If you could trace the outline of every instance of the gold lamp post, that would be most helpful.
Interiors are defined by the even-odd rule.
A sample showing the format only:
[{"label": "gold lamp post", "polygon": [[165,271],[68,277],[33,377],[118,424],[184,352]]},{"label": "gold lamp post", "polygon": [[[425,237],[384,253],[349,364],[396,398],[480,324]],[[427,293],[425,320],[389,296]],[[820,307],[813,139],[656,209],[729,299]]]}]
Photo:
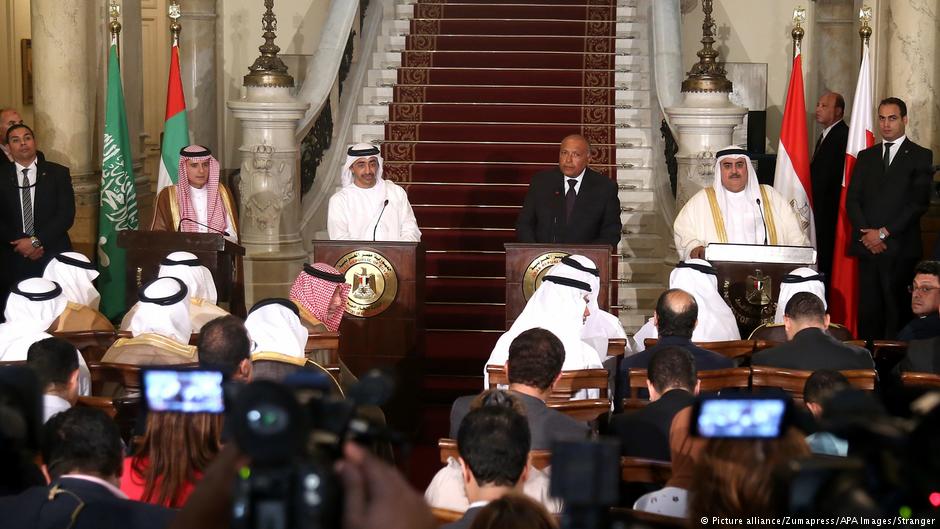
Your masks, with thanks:
[{"label": "gold lamp post", "polygon": [[711,16],[712,10],[712,0],[703,0],[703,10],[705,17],[703,24],[703,37],[701,41],[703,48],[696,53],[700,59],[688,73],[688,78],[682,82],[681,92],[732,92],[732,83],[725,76],[726,72],[717,62],[719,52],[712,47],[715,41],[714,36],[715,23]]},{"label": "gold lamp post", "polygon": [[276,17],[273,11],[273,0],[265,0],[264,4],[266,8],[262,21],[264,44],[259,47],[261,54],[249,68],[250,73],[244,77],[244,86],[249,87],[294,87],[294,78],[289,75],[287,67],[277,54],[281,49],[274,43],[277,23]]}]

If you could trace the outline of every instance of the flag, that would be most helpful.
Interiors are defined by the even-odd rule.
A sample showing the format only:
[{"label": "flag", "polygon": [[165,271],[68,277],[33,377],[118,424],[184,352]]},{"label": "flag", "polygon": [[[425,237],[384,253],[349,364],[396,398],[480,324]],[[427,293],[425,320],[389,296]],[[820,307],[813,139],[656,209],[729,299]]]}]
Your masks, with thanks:
[{"label": "flag", "polygon": [[808,136],[806,122],[806,110],[804,94],[801,55],[798,51],[794,59],[786,100],[777,154],[777,161],[774,180],[774,188],[783,196],[799,215],[802,229],[807,236],[811,245],[816,246],[814,219],[812,205],[812,188],[810,172]]},{"label": "flag", "polygon": [[157,192],[168,186],[176,184],[178,180],[179,154],[180,150],[190,144],[186,107],[180,75],[178,42],[174,44],[171,48],[171,57],[167,93],[167,100],[159,170]]},{"label": "flag", "polygon": [[98,289],[101,295],[100,310],[108,319],[114,319],[125,311],[125,290],[126,251],[116,245],[117,233],[122,230],[136,230],[138,226],[138,211],[130,145],[116,40],[113,40],[109,49],[106,107],[104,130],[98,235]]},{"label": "flag", "polygon": [[858,289],[857,274],[857,258],[848,254],[848,250],[851,239],[851,225],[846,212],[846,191],[850,183],[857,155],[862,150],[874,145],[872,81],[868,43],[864,43],[863,48],[862,60],[854,98],[854,105],[850,122],[842,187],[835,236],[832,273],[830,285],[830,312],[834,322],[841,323],[851,330],[854,336],[857,332]]}]

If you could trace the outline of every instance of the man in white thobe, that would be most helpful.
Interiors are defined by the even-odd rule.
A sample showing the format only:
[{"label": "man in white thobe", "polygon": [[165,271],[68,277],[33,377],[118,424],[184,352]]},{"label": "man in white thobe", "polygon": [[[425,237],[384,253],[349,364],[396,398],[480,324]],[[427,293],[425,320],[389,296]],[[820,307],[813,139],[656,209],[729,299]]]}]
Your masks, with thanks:
[{"label": "man in white thobe", "polygon": [[330,198],[328,213],[328,231],[330,240],[420,241],[421,234],[405,190],[395,183],[382,179],[382,159],[379,148],[370,144],[355,144],[347,150],[347,159],[342,172],[342,189]]},{"label": "man in white thobe", "polygon": [[735,146],[731,146],[716,152],[715,177],[712,186],[701,190],[688,201],[676,217],[674,224],[675,244],[681,260],[704,258],[704,247],[710,243],[760,244],[794,246],[809,246],[809,240],[801,224],[799,216],[786,199],[769,186],[759,184],[756,173],[747,152]]}]

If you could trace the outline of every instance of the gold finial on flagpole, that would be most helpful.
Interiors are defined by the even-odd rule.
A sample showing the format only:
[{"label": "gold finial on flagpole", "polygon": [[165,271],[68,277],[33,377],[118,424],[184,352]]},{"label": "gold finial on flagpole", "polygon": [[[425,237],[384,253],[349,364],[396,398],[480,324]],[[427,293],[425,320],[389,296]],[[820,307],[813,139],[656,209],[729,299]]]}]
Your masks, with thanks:
[{"label": "gold finial on flagpole", "polygon": [[793,10],[793,20],[794,26],[790,33],[793,40],[793,57],[801,53],[801,45],[805,32],[802,25],[806,20],[806,10],[800,6]]},{"label": "gold finial on flagpole", "polygon": [[872,13],[872,8],[868,6],[865,6],[860,9],[859,14],[860,25],[859,33],[864,45],[867,45],[872,34],[872,29],[870,25],[873,16]]},{"label": "gold finial on flagpole", "polygon": [[711,47],[715,43],[714,34],[715,23],[711,16],[713,0],[703,0],[703,11],[705,15],[703,23],[703,37],[701,41],[703,48],[696,53],[700,59],[688,73],[687,79],[682,82],[681,92],[732,92],[732,83],[725,76],[726,72],[720,65],[717,60],[719,52]]},{"label": "gold finial on flagpole", "polygon": [[179,19],[181,15],[180,5],[174,0],[168,6],[168,17],[172,20],[169,28],[171,32],[172,46],[177,47],[179,44],[179,38],[181,30],[181,26],[179,23]]},{"label": "gold finial on flagpole", "polygon": [[111,41],[112,45],[117,45],[117,52],[119,58],[120,52],[119,36],[122,26],[119,21],[121,13],[121,8],[117,1],[118,0],[110,0],[108,8],[110,21],[109,25]]},{"label": "gold finial on flagpole", "polygon": [[294,87],[294,81],[282,59],[277,55],[280,49],[274,42],[276,36],[277,20],[273,10],[274,0],[263,0],[266,10],[262,18],[262,24],[264,44],[259,47],[260,55],[249,68],[250,73],[245,76],[243,80],[245,86],[256,87]]}]

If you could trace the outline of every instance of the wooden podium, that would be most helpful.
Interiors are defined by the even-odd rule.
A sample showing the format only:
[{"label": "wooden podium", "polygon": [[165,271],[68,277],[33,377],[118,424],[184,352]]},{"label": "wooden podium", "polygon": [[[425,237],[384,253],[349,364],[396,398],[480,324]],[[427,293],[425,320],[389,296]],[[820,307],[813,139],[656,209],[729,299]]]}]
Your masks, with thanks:
[{"label": "wooden podium", "polygon": [[389,423],[401,431],[413,431],[417,426],[417,415],[413,412],[418,407],[422,359],[424,355],[425,250],[423,244],[411,242],[359,241],[326,241],[314,240],[311,257],[314,262],[321,262],[337,268],[352,285],[344,318],[340,327],[339,357],[358,378],[372,368],[387,368],[397,377],[395,397],[384,407]]},{"label": "wooden podium", "polygon": [[564,256],[574,254],[582,255],[592,260],[598,268],[600,276],[600,291],[597,297],[599,307],[603,310],[609,310],[611,293],[610,283],[611,273],[611,247],[607,245],[559,245],[536,243],[505,243],[506,255],[506,329],[508,330],[525,306],[531,294],[539,285],[543,276]]},{"label": "wooden podium", "polygon": [[182,232],[125,230],[118,233],[117,247],[127,249],[127,263],[126,278],[127,290],[126,299],[128,308],[138,301],[137,292],[141,285],[157,277],[160,261],[170,253],[177,251],[184,251],[192,253],[198,257],[202,265],[210,270],[217,289],[219,302],[228,304],[228,311],[243,318],[246,316],[243,275],[241,261],[241,257],[245,255],[245,248],[226,239],[221,234]]},{"label": "wooden podium", "polygon": [[739,329],[743,338],[748,337],[754,329],[764,323],[772,322],[775,314],[781,279],[796,268],[815,265],[817,252],[811,247],[779,246],[732,244],[709,244],[705,251],[705,259],[718,271],[718,285],[719,293],[729,305],[737,320]]}]

